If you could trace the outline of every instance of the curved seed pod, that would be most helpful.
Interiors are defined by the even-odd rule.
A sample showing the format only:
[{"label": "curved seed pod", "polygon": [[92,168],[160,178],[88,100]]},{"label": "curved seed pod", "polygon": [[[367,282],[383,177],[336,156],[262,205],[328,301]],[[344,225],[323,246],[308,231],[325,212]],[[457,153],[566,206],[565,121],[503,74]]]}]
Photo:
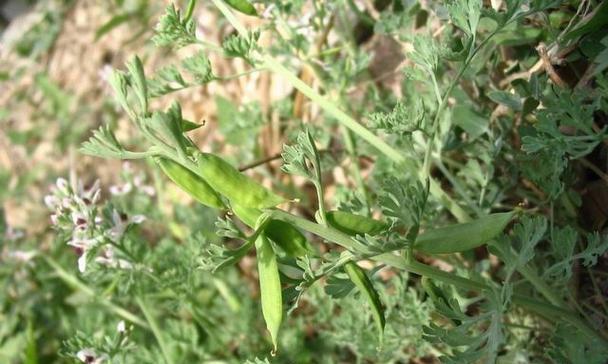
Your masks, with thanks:
[{"label": "curved seed pod", "polygon": [[379,296],[372,283],[363,269],[361,268],[353,262],[345,264],[344,268],[350,279],[361,293],[366,299],[372,310],[372,315],[378,330],[379,343],[382,343],[385,323],[384,311]]},{"label": "curved seed pod", "polygon": [[255,16],[257,15],[256,9],[253,6],[249,1],[245,0],[225,0],[225,1],[229,6],[238,11],[245,14]]},{"label": "curved seed pod", "polygon": [[278,266],[275,254],[270,243],[264,234],[260,234],[257,239],[255,245],[256,247],[262,310],[263,316],[265,320],[267,328],[270,333],[274,347],[273,351],[277,351],[277,341],[279,329],[282,321],[283,310],[282,303],[282,292]]},{"label": "curved seed pod", "polygon": [[[290,256],[297,257],[305,255],[309,250],[308,244],[306,239],[302,233],[291,225],[283,221],[275,220],[271,220],[266,226],[264,230],[265,234]],[[253,228],[254,228],[259,217],[263,213],[258,209],[243,207],[237,204],[232,204],[232,208],[235,215],[241,219],[244,223]]]},{"label": "curved seed pod", "polygon": [[382,221],[377,220],[367,217],[341,211],[330,211],[326,213],[326,220],[329,225],[349,235],[363,235],[365,234],[374,235],[387,229],[387,224]]},{"label": "curved seed pod", "polygon": [[218,194],[203,179],[178,163],[166,158],[155,158],[156,162],[161,168],[164,173],[176,184],[199,202],[207,206],[220,209],[226,208]]},{"label": "curved seed pod", "polygon": [[460,252],[472,249],[481,245],[494,238],[503,231],[512,218],[515,212],[511,211],[506,213],[497,213],[486,216],[471,222],[456,224],[432,230],[419,235],[414,245],[414,249],[421,252],[429,254],[443,254]]},{"label": "curved seed pod", "polygon": [[273,207],[285,201],[283,198],[275,194],[258,183],[240,172],[230,164],[221,158],[215,155],[207,153],[198,153],[197,159],[199,174],[213,189],[233,202],[245,207],[262,209]]}]

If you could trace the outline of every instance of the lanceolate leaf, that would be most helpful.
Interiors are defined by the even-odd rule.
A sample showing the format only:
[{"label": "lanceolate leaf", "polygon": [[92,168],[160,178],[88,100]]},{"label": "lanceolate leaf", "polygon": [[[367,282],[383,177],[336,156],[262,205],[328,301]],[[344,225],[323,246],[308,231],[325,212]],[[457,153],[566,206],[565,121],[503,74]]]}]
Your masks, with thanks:
[{"label": "lanceolate leaf", "polygon": [[373,286],[372,282],[369,279],[364,270],[351,261],[343,267],[351,280],[366,299],[371,308],[373,317],[377,327],[378,331],[379,342],[382,343],[383,341],[385,322],[384,311],[378,293]]}]

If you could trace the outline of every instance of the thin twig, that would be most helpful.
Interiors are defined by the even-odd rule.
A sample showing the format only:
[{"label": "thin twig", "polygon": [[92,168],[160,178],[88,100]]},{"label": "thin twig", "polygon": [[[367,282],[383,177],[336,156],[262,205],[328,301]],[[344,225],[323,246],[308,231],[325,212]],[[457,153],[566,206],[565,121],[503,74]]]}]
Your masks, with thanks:
[{"label": "thin twig", "polygon": [[[269,163],[282,157],[281,153],[277,153],[273,155],[259,160],[258,160],[246,165],[239,167],[239,171],[243,172],[244,171],[257,167],[264,164]],[[317,151],[320,153],[326,153],[337,154],[345,152],[345,150],[341,148],[335,148],[333,149],[326,149]],[[371,163],[375,162],[371,157],[360,155],[359,158]]]},{"label": "thin twig", "polygon": [[568,86],[566,82],[562,80],[562,79],[557,73],[554,68],[550,58],[548,54],[547,49],[544,43],[540,43],[536,49],[540,56],[543,63],[544,68],[551,80],[558,86],[562,88],[567,88]]}]

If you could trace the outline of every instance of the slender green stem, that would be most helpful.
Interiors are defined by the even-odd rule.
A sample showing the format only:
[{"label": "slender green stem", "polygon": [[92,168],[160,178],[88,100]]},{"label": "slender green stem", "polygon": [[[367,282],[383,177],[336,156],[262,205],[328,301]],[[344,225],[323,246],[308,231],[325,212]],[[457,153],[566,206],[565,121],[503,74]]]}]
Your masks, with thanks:
[{"label": "slender green stem", "polygon": [[341,127],[342,132],[344,137],[346,149],[350,156],[352,160],[351,166],[355,177],[355,181],[364,201],[365,207],[368,215],[371,213],[370,200],[361,172],[361,169],[359,165],[359,157],[355,147],[355,142],[351,131],[345,127]]},{"label": "slender green stem", "polygon": [[58,277],[71,287],[83,293],[92,298],[94,298],[96,303],[100,304],[124,319],[137,325],[143,328],[150,329],[147,323],[132,313],[118,306],[94,291],[94,290],[85,284],[76,277],[66,271],[53,259],[47,256],[44,256],[45,261],[54,269]]},{"label": "slender green stem", "polygon": [[265,67],[285,77],[289,83],[331,115],[343,125],[354,132],[360,137],[365,140],[392,160],[397,163],[406,163],[404,155],[389,145],[350,116],[340,109],[332,102],[318,93],[289,70],[280,62],[269,55],[262,55]]},{"label": "slender green stem", "polygon": [[140,297],[136,297],[136,301],[143,313],[150,326],[151,330],[157,341],[161,350],[163,356],[167,364],[173,364],[173,360],[172,360],[167,347],[166,343],[163,338],[162,333],[155,319],[144,302]]},{"label": "slender green stem", "polygon": [[325,208],[324,195],[321,170],[321,162],[319,154],[315,144],[314,140],[308,131],[306,131],[306,136],[311,146],[314,155],[312,160],[315,176],[315,180],[312,181],[316,189],[318,200],[318,218],[320,223],[325,226],[327,225],[326,218],[326,212]]},{"label": "slender green stem", "polygon": [[477,215],[482,216],[483,212],[481,208],[472,200],[466,192],[462,185],[458,182],[457,178],[450,172],[442,162],[441,158],[435,158],[434,161],[436,165],[441,172],[451,184],[458,195],[467,203],[470,208],[474,210]]},{"label": "slender green stem", "polygon": [[198,39],[197,39],[196,43],[200,45],[203,49],[217,53],[224,53],[224,49],[219,45],[214,43]]},{"label": "slender green stem", "polygon": [[213,3],[220,11],[226,18],[231,25],[235,28],[240,35],[245,36],[248,34],[247,30],[244,26],[232,12],[224,3],[224,1],[220,0],[212,0]]},{"label": "slender green stem", "polygon": [[[554,292],[536,273],[532,268],[527,265],[519,266],[516,269],[526,280],[534,286],[537,291],[551,303],[556,306],[560,307],[564,307],[564,303],[562,299],[557,296]],[[497,244],[492,245],[499,251],[501,255],[509,258],[507,259],[513,261],[517,259],[516,254],[512,252],[510,246],[506,249]]]},{"label": "slender green stem", "polygon": [[126,151],[120,151],[118,154],[118,159],[142,159],[153,156],[157,155],[157,151],[151,150],[144,152],[136,152],[128,151],[124,150]]},{"label": "slender green stem", "polygon": [[188,4],[188,5],[184,18],[186,21],[191,19],[196,5],[197,0],[190,0]]},{"label": "slender green stem", "polygon": [[[467,290],[482,291],[491,289],[486,284],[452,274],[413,260],[407,261],[401,256],[390,253],[386,253],[374,256],[368,247],[335,229],[323,226],[280,210],[269,210],[269,214],[272,219],[282,220],[302,229],[357,253],[371,256],[372,260],[427,277]],[[576,327],[588,336],[597,338],[608,344],[608,339],[603,337],[571,311],[548,303],[533,300],[520,295],[513,295],[512,302],[544,317],[552,319],[560,318]]]},{"label": "slender green stem", "polygon": [[281,210],[267,210],[271,219],[281,220],[300,228],[334,243],[338,244],[348,249],[364,254],[372,254],[372,253],[367,246],[353,239],[348,235],[338,230],[331,227],[321,225],[316,223]]},{"label": "slender green stem", "polygon": [[217,80],[223,81],[230,80],[238,78],[245,76],[262,71],[265,69],[263,68],[254,68],[252,69],[247,71],[241,72],[235,74],[223,76],[217,76],[216,79]]},{"label": "slender green stem", "polygon": [[[450,95],[455,86],[459,83],[465,72],[477,54],[497,32],[503,29],[503,27],[498,27],[493,31],[476,47],[474,47],[474,39],[471,44],[471,49],[463,65],[453,80],[452,80],[444,94],[443,97],[438,97],[441,101],[436,112],[432,125],[432,130],[427,147],[424,158],[423,168],[422,172],[424,177],[428,177],[430,172],[430,158],[434,139],[438,130],[439,121],[446,106]],[[507,22],[506,26],[511,22]]]}]

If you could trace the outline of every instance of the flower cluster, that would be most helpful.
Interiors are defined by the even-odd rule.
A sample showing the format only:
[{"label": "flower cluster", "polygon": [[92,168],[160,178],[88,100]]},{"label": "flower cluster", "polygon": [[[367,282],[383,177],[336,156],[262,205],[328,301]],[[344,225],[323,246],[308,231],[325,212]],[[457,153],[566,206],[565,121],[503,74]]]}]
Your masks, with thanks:
[{"label": "flower cluster", "polygon": [[123,162],[123,175],[126,180],[125,184],[118,184],[110,186],[109,191],[112,195],[116,196],[120,196],[125,195],[129,193],[135,189],[136,191],[140,191],[147,195],[153,197],[156,193],[154,187],[145,184],[145,176],[143,173],[135,174],[129,162]]},{"label": "flower cluster", "polygon": [[121,240],[130,224],[139,224],[146,219],[142,214],[129,217],[113,208],[104,216],[100,213],[101,209],[99,205],[101,193],[98,180],[88,188],[84,187],[82,181],[75,181],[70,184],[64,178],[59,178],[56,183],[51,189],[51,194],[47,195],[44,200],[48,208],[52,210],[51,219],[52,225],[58,230],[65,232],[69,237],[67,244],[75,248],[79,256],[78,267],[80,272],[84,272],[93,252],[100,254],[93,260],[99,264],[114,268],[127,269],[133,268],[131,262],[115,257],[113,245]]}]

